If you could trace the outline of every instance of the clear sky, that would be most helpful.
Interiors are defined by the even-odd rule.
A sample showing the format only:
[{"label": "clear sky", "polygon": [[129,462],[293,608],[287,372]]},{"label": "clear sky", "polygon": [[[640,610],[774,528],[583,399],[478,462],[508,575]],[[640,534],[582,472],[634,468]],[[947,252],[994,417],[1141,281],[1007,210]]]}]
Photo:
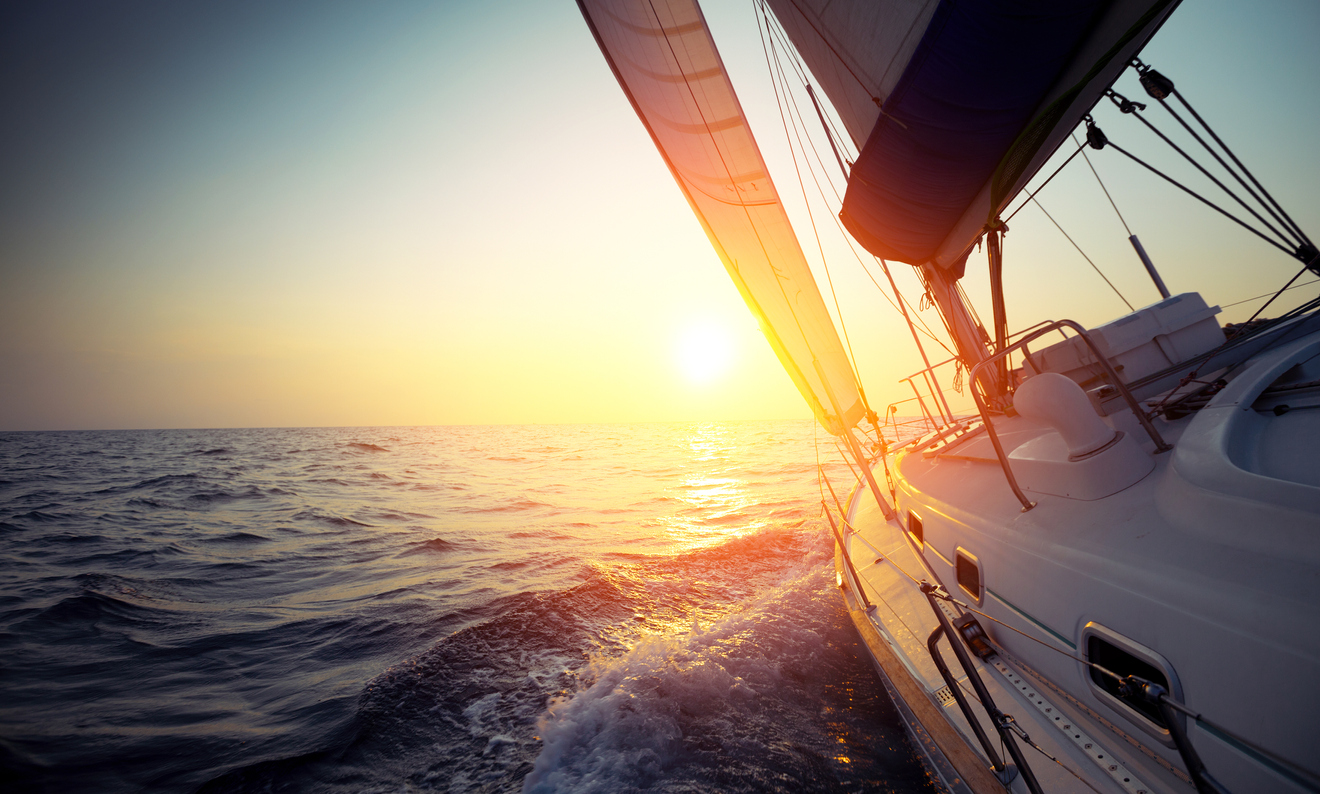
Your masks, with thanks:
[{"label": "clear sky", "polygon": [[[0,430],[40,429],[651,421],[806,417],[810,414],[769,350],[616,83],[572,2],[239,2],[195,6],[171,2],[33,2],[0,16]],[[1171,77],[1312,235],[1320,235],[1320,158],[1313,140],[1320,125],[1320,5],[1308,0],[1186,0],[1143,56]],[[1197,290],[1221,306],[1268,291],[1296,272],[1295,263],[1103,151],[1092,159],[1174,291]],[[1010,323],[1015,328],[1058,316],[1096,325],[1127,310],[1040,212],[1031,207],[1016,218],[1006,244]],[[906,396],[896,381],[921,366],[903,326],[841,242],[825,242],[863,380],[876,407]],[[811,260],[813,248],[771,95],[751,2],[706,3],[706,15]],[[1078,160],[1040,199],[1136,306],[1157,299],[1090,171]],[[1178,171],[1133,122],[1106,111],[1100,121],[1110,137]],[[984,292],[983,260],[973,258],[966,285],[974,300]],[[1221,320],[1242,320],[1255,306],[1227,307]],[[898,264],[901,287],[916,301],[915,280]],[[724,354],[702,362],[693,350]]]}]

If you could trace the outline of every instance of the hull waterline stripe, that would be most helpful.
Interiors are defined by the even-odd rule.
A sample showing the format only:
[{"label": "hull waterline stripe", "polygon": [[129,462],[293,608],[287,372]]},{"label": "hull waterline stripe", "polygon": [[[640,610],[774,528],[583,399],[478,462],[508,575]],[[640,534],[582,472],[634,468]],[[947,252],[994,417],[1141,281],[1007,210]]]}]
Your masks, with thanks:
[{"label": "hull waterline stripe", "polygon": [[1058,640],[1069,648],[1075,651],[1078,647],[1072,642],[1059,633],[1010,602],[994,591],[987,587],[986,592],[1020,616]]},{"label": "hull waterline stripe", "polygon": [[1306,780],[1296,773],[1279,764],[1248,746],[1197,718],[1196,723],[1199,728],[1262,765],[1303,788],[1314,789],[1314,784]]}]

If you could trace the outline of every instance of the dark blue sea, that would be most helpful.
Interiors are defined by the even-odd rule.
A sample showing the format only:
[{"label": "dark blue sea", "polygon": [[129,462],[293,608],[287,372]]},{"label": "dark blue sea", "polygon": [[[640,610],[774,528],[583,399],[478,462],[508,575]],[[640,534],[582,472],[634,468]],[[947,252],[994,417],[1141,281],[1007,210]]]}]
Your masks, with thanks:
[{"label": "dark blue sea", "polygon": [[[0,433],[0,788],[7,792],[740,792],[925,791],[931,785],[861,648],[835,589],[829,529],[821,515],[813,424],[804,421],[704,424],[128,431]],[[826,469],[845,488],[853,475],[839,462]],[[822,434],[820,458],[840,459]]]}]

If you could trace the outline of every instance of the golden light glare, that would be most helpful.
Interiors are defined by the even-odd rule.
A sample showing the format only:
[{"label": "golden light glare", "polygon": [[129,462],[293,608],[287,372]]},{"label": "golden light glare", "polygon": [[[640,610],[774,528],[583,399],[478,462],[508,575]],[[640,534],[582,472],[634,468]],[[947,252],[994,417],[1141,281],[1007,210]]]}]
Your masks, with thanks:
[{"label": "golden light glare", "polygon": [[675,356],[678,367],[689,381],[696,384],[707,384],[727,372],[732,362],[734,349],[732,336],[726,328],[713,322],[702,322],[691,325],[681,332],[675,348]]}]

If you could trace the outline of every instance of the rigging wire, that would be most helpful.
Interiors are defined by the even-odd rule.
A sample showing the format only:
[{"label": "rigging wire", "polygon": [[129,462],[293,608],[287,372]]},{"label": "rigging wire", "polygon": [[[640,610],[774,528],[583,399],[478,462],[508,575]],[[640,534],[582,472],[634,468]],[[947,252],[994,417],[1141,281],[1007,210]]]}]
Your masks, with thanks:
[{"label": "rigging wire", "polygon": [[1287,291],[1295,281],[1310,269],[1310,264],[1308,263],[1296,274],[1262,306],[1256,310],[1256,311],[1243,325],[1249,324],[1254,320],[1285,291]]},{"label": "rigging wire", "polygon": [[1100,269],[1044,207],[1034,196],[1030,199],[1069,241],[1097,273],[1124,303],[1130,311],[1136,311],[1132,305]]},{"label": "rigging wire", "polygon": [[1006,224],[1032,199],[1042,190],[1080,153],[1081,153],[1087,144],[1084,143],[1075,151],[1034,191],[1006,218],[1002,219],[1002,223]]},{"label": "rigging wire", "polygon": [[[780,95],[778,81],[775,76],[775,69],[771,65],[771,54],[774,53],[775,64],[779,66],[781,79],[784,74],[772,40],[767,44],[766,38],[763,34],[761,38],[768,70],[770,74],[778,108],[795,171],[818,250],[848,350],[848,354],[852,364],[853,376],[864,406],[868,414],[873,414],[860,383],[860,372],[839,303],[812,210],[795,151],[789,138],[788,121]],[[797,122],[793,121],[794,135],[803,151],[805,160],[806,150],[802,145]],[[843,416],[838,416],[840,423],[844,421]],[[768,31],[769,25],[768,18],[765,25]],[[762,32],[758,24],[758,33]],[[843,410],[841,405],[836,410]]]},{"label": "rigging wire", "polygon": [[[808,75],[795,50],[787,40],[781,27],[773,26],[768,29],[774,37],[779,39],[796,76],[806,85],[809,81]],[[903,311],[888,294],[866,267],[851,238],[844,230],[837,216],[832,216],[835,224],[844,240],[872,282],[895,310]],[[923,318],[917,315],[917,320],[923,327],[923,332],[948,352],[953,353],[930,329]],[[807,141],[822,171],[827,174],[831,173],[809,135]],[[785,79],[785,93],[800,122],[802,114],[795,97],[788,89]],[[843,198],[831,177],[827,176],[826,181],[831,187],[836,203],[842,204]],[[820,185],[819,180],[812,169],[813,178],[824,202],[828,205],[829,201]],[[916,313],[917,309],[907,299],[899,295],[899,299]],[[881,267],[885,267],[884,262],[877,257],[872,257]],[[830,119],[830,125],[836,136],[841,137]],[[852,162],[855,158],[849,156],[847,161]],[[779,58],[779,54],[776,50],[776,62]],[[772,15],[768,15],[771,20],[775,19]]]},{"label": "rigging wire", "polygon": [[[778,38],[783,46],[775,50],[775,61],[780,67],[780,77],[784,86],[784,93],[791,109],[790,116],[796,113],[795,131],[798,123],[805,127],[801,110],[797,103],[796,98],[790,90],[780,62],[779,49],[783,50],[787,55],[787,59],[795,74],[805,85],[809,82],[807,74],[795,49],[788,43],[782,28],[769,24],[775,18],[766,11],[763,1],[760,5],[767,22],[767,29],[772,39]],[[841,236],[866,274],[884,298],[900,313],[904,313],[902,307],[892,299],[866,267],[851,238],[843,228],[838,217],[832,213],[830,214]],[[807,142],[830,187],[838,204],[842,204],[843,198],[833,180],[828,176],[830,172],[812,138],[808,135]],[[922,332],[952,356],[953,351],[933,333],[923,318],[917,313],[917,321],[922,327]],[[824,203],[828,206],[829,200],[820,184],[820,179],[808,161],[809,170]],[[897,299],[912,309],[914,314],[918,311],[908,300],[895,290]],[[872,257],[884,269],[885,263],[878,258]],[[855,158],[849,157],[850,164]],[[840,135],[835,128],[835,136]],[[829,125],[833,128],[832,120]]]},{"label": "rigging wire", "polygon": [[[775,23],[772,32],[782,45],[781,49],[790,55],[789,62],[798,78],[804,83],[809,82],[809,73],[796,48],[789,40],[781,22],[770,11],[769,16]],[[834,138],[840,141],[852,141],[851,135],[841,133],[836,125],[835,120],[832,116],[827,116],[827,123]],[[855,161],[856,155],[845,150],[846,158],[850,165]],[[760,0],[761,6],[765,7],[765,0]]]},{"label": "rigging wire", "polygon": [[840,63],[877,106],[881,105],[881,100],[873,95],[870,90],[858,75],[853,70],[851,66],[838,52],[831,43],[798,6],[796,2],[792,2],[793,6],[806,23],[816,34]]},{"label": "rigging wire", "polygon": [[[1174,86],[1173,82],[1137,58],[1133,58],[1129,63],[1136,71],[1147,94],[1159,102],[1174,118],[1238,183],[1288,234],[1281,232],[1266,220],[1259,213],[1173,142],[1140,113],[1146,105],[1128,100],[1111,89],[1105,95],[1125,114],[1137,114],[1138,120],[1183,157],[1283,241],[1282,245],[1230,213],[1174,180],[1115,144],[1115,148],[1122,153],[1286,253],[1303,262],[1303,270],[1296,274],[1242,325],[1246,326],[1254,320],[1308,270],[1320,273],[1320,252],[1291,217]],[[1240,170],[1241,174],[1227,163],[1220,155],[1166,100],[1172,94],[1178,100]],[[1242,174],[1259,190],[1259,194],[1243,180]],[[1099,147],[1108,142],[1101,132]],[[1296,308],[1284,316],[1296,314]],[[1237,302],[1244,303],[1257,298]],[[1286,246],[1295,246],[1292,251]]]},{"label": "rigging wire", "polygon": [[[1314,790],[1320,790],[1320,779],[1312,771],[1284,758],[1194,711],[1166,693],[1159,698],[1168,705],[1201,723],[1232,738],[1303,779]],[[1120,683],[1126,683],[1127,678],[1091,661],[1024,632],[995,617],[975,608],[952,596],[941,586],[935,586],[932,593],[936,598],[950,603],[1002,626],[1050,650],[1067,657]],[[887,555],[885,560],[905,577],[919,587],[925,583],[917,580]],[[844,524],[855,533],[859,531],[844,519]]]},{"label": "rigging wire", "polygon": [[[1310,239],[1292,219],[1279,203],[1273,197],[1255,178],[1253,174],[1249,171],[1185,99],[1180,91],[1175,91],[1174,95],[1206,130],[1211,136],[1269,201],[1269,203],[1261,202],[1268,210],[1270,203],[1274,206],[1290,228],[1305,242],[1310,244]],[[1160,100],[1167,109],[1167,104]]]},{"label": "rigging wire", "polygon": [[[771,26],[774,17],[766,9],[765,20],[776,65],[779,69],[778,77],[784,89],[784,95],[793,116],[802,127],[806,130],[806,124],[796,98],[790,89],[790,84],[784,72],[781,57],[782,52],[800,83],[809,90],[810,79],[791,44],[783,37],[782,32]],[[838,202],[842,202],[838,187],[830,175],[830,170],[825,167],[823,159],[812,138],[808,134],[807,142],[828,183]],[[828,128],[827,135],[838,138],[838,132],[817,103],[821,118],[826,119]],[[780,42],[781,47],[775,47],[774,43],[777,38]],[[813,174],[819,188],[819,181],[812,168]],[[766,43],[763,37],[763,50]],[[852,154],[845,149],[845,154]],[[832,139],[830,145],[835,146]],[[805,156],[806,150],[804,146],[803,151]],[[849,162],[853,159],[850,155]]]},{"label": "rigging wire", "polygon": [[1105,144],[1112,147],[1132,160],[1185,192],[1259,237],[1269,244],[1285,252],[1290,256],[1295,256],[1295,252],[1282,245],[1227,211],[1220,207],[1143,160],[1109,140]]},{"label": "rigging wire", "polygon": [[[790,89],[780,56],[779,49],[774,47],[774,29],[771,25],[767,16],[766,24],[771,40],[770,47],[776,65],[779,69],[778,78],[782,83],[785,102],[780,105],[781,123],[785,113],[785,106],[788,110],[787,116],[793,120],[794,133],[798,140],[798,144],[805,156],[808,147],[802,143],[802,133],[798,130],[807,128],[801,109],[798,105],[796,98]],[[896,304],[884,290],[866,267],[853,245],[852,241],[842,228],[839,219],[831,213],[832,218],[841,236],[868,277],[877,288],[885,299],[905,317],[910,326],[911,320],[903,309],[902,303],[910,304],[895,288],[896,296],[901,303]],[[838,190],[833,181],[828,175],[830,173],[819,150],[816,146],[810,135],[806,135],[807,142],[818,166],[826,175],[826,181],[831,187],[837,200],[841,202],[838,194]],[[816,235],[818,247],[821,251],[822,262],[824,263],[831,290],[840,319],[842,325],[843,317],[825,257],[813,215],[812,220],[813,231]],[[829,201],[825,193],[815,167],[813,167],[810,158],[806,158],[809,172],[823,202],[828,206]],[[947,346],[932,333],[927,325],[924,332],[934,341],[947,351],[951,352]],[[805,80],[803,73],[797,66],[794,58],[790,56],[789,61],[797,74]],[[797,171],[799,182],[803,188],[804,204],[808,201],[805,191],[805,184],[802,180],[800,170]],[[850,355],[853,355],[845,324],[844,329],[845,338],[848,342]],[[865,395],[859,382],[859,391],[862,395],[865,403]],[[776,85],[776,97],[779,102],[779,86]],[[918,316],[918,320],[925,327],[925,321]],[[794,52],[790,47],[785,50],[790,54]],[[799,167],[794,156],[795,170]],[[857,362],[854,355],[854,368]],[[882,268],[885,263],[881,262]],[[763,49],[765,43],[763,38]],[[868,403],[867,408],[871,410]],[[772,73],[772,78],[776,76]]]},{"label": "rigging wire", "polygon": [[[1282,233],[1267,221],[1241,198],[1156,127],[1137,110],[1145,106],[1138,103],[1133,103],[1110,89],[1106,95],[1124,112],[1134,116],[1145,126],[1172,148],[1217,186],[1226,193],[1266,227],[1286,243],[1291,244],[1287,236]],[[1204,145],[1199,136],[1188,128],[1192,135]],[[1219,160],[1218,155],[1211,150],[1211,154]],[[1258,231],[1257,233],[1265,239],[1270,239]]]},{"label": "rigging wire", "polygon": [[1221,309],[1225,309],[1270,296],[1277,296],[1278,293],[1307,286],[1318,283],[1320,283],[1320,278],[1302,283],[1289,286],[1285,286],[1282,290],[1263,293],[1257,296],[1221,306]]},{"label": "rigging wire", "polygon": [[[1138,73],[1139,79],[1147,94],[1156,99],[1211,156],[1282,226],[1289,230],[1303,245],[1310,245],[1310,240],[1299,227],[1222,140],[1176,89],[1172,81],[1134,57],[1129,64]],[[1168,95],[1174,95],[1179,101],[1269,201],[1261,198],[1242,178],[1237,171],[1228,165],[1219,155],[1166,101]],[[1134,107],[1140,103],[1128,103]]]},{"label": "rigging wire", "polygon": [[[1235,739],[1260,754],[1306,779],[1313,789],[1320,788],[1320,779],[1315,774],[1291,761],[1283,758],[1223,726],[1214,722],[1175,699],[1170,695],[1166,694],[1160,697],[1161,701],[1200,722]],[[1014,627],[951,596],[941,587],[936,588],[933,594],[936,598],[952,603],[970,612],[977,614],[1057,653],[1068,657],[1120,683],[1126,683],[1127,677],[1118,674],[1098,664],[1025,633]]]},{"label": "rigging wire", "polygon": [[[1082,150],[1082,155],[1091,171],[1099,184],[1129,236],[1134,235],[1122,214],[1097,171],[1082,147],[1079,145]],[[1074,143],[1077,143],[1075,131],[1069,134]]]}]

